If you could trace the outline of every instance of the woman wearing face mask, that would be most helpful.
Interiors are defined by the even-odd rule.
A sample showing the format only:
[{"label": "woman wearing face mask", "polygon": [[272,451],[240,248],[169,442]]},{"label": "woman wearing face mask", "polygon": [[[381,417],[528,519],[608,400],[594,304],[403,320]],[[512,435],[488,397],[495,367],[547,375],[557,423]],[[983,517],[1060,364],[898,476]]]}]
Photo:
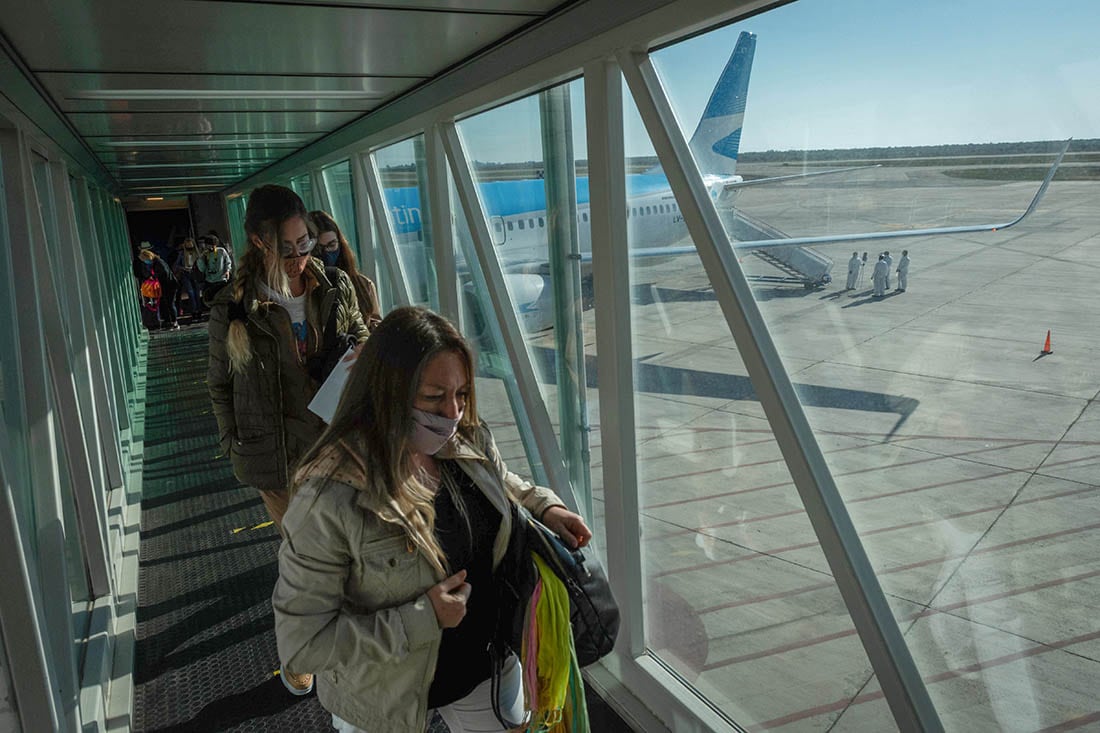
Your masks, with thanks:
[{"label": "woman wearing face mask", "polygon": [[[318,695],[338,731],[423,731],[431,710],[436,708],[452,732],[502,730],[491,708],[488,642],[496,621],[494,571],[504,554],[512,524],[507,501],[515,499],[572,545],[586,545],[592,534],[580,516],[567,510],[553,492],[526,482],[506,469],[487,426],[477,416],[472,354],[451,323],[426,309],[405,307],[391,312],[372,334],[353,369],[331,426],[304,458],[284,524],[285,540],[279,552],[280,575],[273,597],[279,653],[285,669],[316,672]],[[523,704],[518,663],[512,657],[504,668],[500,698],[510,719],[520,719]]]},{"label": "woman wearing face mask", "polygon": [[173,265],[173,271],[179,283],[180,289],[180,300],[182,304],[182,294],[187,294],[188,306],[192,321],[195,321],[201,311],[201,303],[198,296],[199,287],[196,283],[196,278],[201,276],[197,269],[199,255],[194,238],[186,238],[182,244]]},{"label": "woman wearing face mask", "polygon": [[231,457],[236,478],[259,491],[270,516],[279,530],[289,501],[288,489],[297,461],[323,432],[324,423],[307,408],[323,377],[312,368],[324,354],[325,332],[334,313],[337,331],[363,341],[368,332],[360,317],[351,282],[341,271],[331,282],[320,262],[310,257],[316,243],[304,204],[292,190],[278,186],[263,186],[251,192],[243,224],[249,243],[232,284],[219,292],[210,313],[208,383],[222,450]]},{"label": "woman wearing face mask", "polygon": [[363,320],[371,330],[382,319],[378,295],[374,282],[359,272],[355,257],[346,238],[335,221],[327,212],[317,210],[310,212],[310,217],[317,232],[318,244],[318,255],[326,266],[335,266],[347,273],[355,287]]}]

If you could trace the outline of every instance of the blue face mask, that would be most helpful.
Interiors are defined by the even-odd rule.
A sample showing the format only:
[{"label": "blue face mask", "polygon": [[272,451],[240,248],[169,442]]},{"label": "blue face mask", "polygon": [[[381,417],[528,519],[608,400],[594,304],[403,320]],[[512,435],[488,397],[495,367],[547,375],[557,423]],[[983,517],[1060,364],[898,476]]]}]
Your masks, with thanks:
[{"label": "blue face mask", "polygon": [[338,249],[334,251],[321,251],[321,258],[326,266],[336,266],[341,251]]}]

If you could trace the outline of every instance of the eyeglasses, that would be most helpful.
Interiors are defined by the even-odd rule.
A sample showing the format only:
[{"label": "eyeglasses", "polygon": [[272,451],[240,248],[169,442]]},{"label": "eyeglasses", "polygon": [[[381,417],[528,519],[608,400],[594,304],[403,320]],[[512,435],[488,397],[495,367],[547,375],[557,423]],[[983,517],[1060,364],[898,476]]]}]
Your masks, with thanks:
[{"label": "eyeglasses", "polygon": [[323,242],[318,241],[318,243],[322,248],[326,250],[331,251],[335,250],[339,248],[339,238],[334,238],[330,240]]},{"label": "eyeglasses", "polygon": [[313,250],[317,243],[316,238],[299,239],[296,243],[289,243],[284,241],[280,242],[280,250],[283,257],[288,258],[294,258],[307,255]]}]

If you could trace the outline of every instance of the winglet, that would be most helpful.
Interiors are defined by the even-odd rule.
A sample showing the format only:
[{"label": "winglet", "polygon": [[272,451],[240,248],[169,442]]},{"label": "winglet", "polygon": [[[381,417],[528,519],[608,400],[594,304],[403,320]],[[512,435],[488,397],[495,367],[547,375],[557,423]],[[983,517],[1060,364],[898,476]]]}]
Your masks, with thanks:
[{"label": "winglet", "polygon": [[1039,203],[1056,173],[1072,141],[1072,137],[1067,139],[1062,149],[1053,163],[1046,176],[1028,207],[1018,218],[1007,224],[1001,228],[1006,228],[1014,225],[1019,222],[1032,213]]}]

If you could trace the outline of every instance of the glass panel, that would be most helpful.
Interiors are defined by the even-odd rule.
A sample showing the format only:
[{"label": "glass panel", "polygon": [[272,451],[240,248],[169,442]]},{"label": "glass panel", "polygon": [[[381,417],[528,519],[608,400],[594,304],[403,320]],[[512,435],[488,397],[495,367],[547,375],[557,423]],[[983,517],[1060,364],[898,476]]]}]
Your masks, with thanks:
[{"label": "glass panel", "polygon": [[[1028,731],[1087,727],[1099,718],[1100,665],[1093,661],[1100,625],[1091,593],[1100,565],[1093,550],[1100,497],[1096,388],[1100,375],[1095,324],[1100,322],[1090,248],[1098,235],[1096,140],[1076,141],[1038,210],[1009,231],[755,250],[743,244],[737,252],[833,475],[948,731]],[[755,239],[1010,221],[1025,209],[1060,145],[1049,140],[1095,137],[1100,108],[1092,90],[1100,57],[1090,25],[1063,19],[1096,17],[1093,6],[1072,2],[1055,15],[1038,6],[982,2],[948,5],[883,6],[849,2],[791,4],[661,52],[656,62],[688,135],[703,112],[706,93],[742,29],[755,32],[759,46],[742,123],[733,107],[699,127],[698,161],[710,180],[731,239],[742,244]],[[838,710],[838,730],[873,729],[887,714],[873,682],[862,693],[802,696],[781,720],[810,727],[825,708]],[[748,179],[866,165],[881,167],[752,186],[730,195],[738,139],[737,174]],[[788,529],[783,546],[798,546],[814,539],[806,527]],[[754,526],[763,531],[786,520],[774,513]],[[763,489],[745,497],[757,502],[783,489]],[[1003,40],[1026,36],[1026,53]],[[963,40],[961,28],[982,28]]]},{"label": "glass panel", "polygon": [[311,176],[307,173],[290,179],[290,187],[300,195],[308,211],[315,208],[312,187]]},{"label": "glass panel", "polygon": [[358,232],[350,161],[342,161],[323,170],[323,177],[332,209],[331,214],[338,224],[352,248],[353,252],[359,252],[358,243]]},{"label": "glass panel", "polygon": [[394,234],[398,252],[409,285],[411,302],[438,310],[438,296],[434,257],[428,220],[428,200],[423,134],[377,151],[373,154],[380,175],[386,207],[385,213]]},{"label": "glass panel", "polygon": [[529,353],[579,500],[590,510],[588,426],[585,343],[583,323],[593,324],[593,314],[583,311],[592,304],[581,297],[586,287],[590,293],[591,271],[589,263],[581,264],[581,251],[590,252],[587,167],[578,169],[575,150],[585,150],[585,128],[583,122],[583,84],[579,79],[459,122],[458,126],[489,224],[495,252],[503,270],[510,300],[523,331]]},{"label": "glass panel", "polygon": [[463,334],[476,355],[477,362],[476,385],[479,416],[489,424],[502,457],[511,471],[545,485],[546,474],[539,460],[511,366],[505,350],[498,322],[492,316],[493,312],[484,276],[477,259],[466,217],[459,201],[452,181],[450,188],[454,215],[453,237],[456,244],[456,258],[461,275],[459,301]]},{"label": "glass panel", "polygon": [[[719,711],[747,729],[779,728],[787,717],[809,708],[818,711],[802,730],[828,730],[844,709],[827,707],[836,700],[856,697],[872,677],[872,671],[844,605],[704,269],[678,212],[663,173],[653,171],[653,150],[639,124],[626,125],[628,216],[636,415],[645,640],[647,650]],[[865,442],[856,436],[828,436],[827,450],[852,450]],[[627,94],[625,120],[640,120]],[[890,718],[877,730],[891,730]],[[911,613],[916,605],[899,601]]]},{"label": "glass panel", "polygon": [[229,226],[231,231],[231,238],[234,244],[234,253],[237,261],[244,255],[247,245],[247,237],[244,230],[244,220],[247,203],[247,196],[242,194],[228,199]]},{"label": "glass panel", "polygon": [[[23,385],[23,370],[18,330],[21,323],[15,301],[13,274],[17,272],[15,265],[17,260],[15,243],[10,240],[5,197],[0,197],[0,267],[3,273],[0,283],[0,317],[12,327],[0,330],[0,388],[0,402],[7,440],[0,442],[0,450],[4,451],[5,466],[10,473],[8,480],[13,492],[12,497],[24,540],[34,537],[36,509],[27,450],[25,391]],[[27,243],[19,243],[24,250],[29,250]],[[7,162],[0,160],[0,166]]]},{"label": "glass panel", "polygon": [[[80,529],[76,514],[71,474],[65,457],[67,451],[59,454],[58,474],[60,482],[60,496],[63,515],[67,573],[73,602],[89,598],[88,580],[80,537]],[[45,227],[47,252],[40,253],[37,264],[37,269],[46,268],[52,270],[55,292],[63,299],[62,291],[66,291],[58,264],[60,258],[58,253],[57,212],[52,193],[49,165],[46,161],[35,156],[32,169],[41,214]],[[72,362],[67,352],[61,355],[54,354],[52,358],[59,358],[67,368],[63,373],[58,373],[51,363],[48,368],[51,374],[51,409],[57,417],[53,424],[55,432],[54,438],[58,446],[65,446],[60,420],[64,419],[79,422],[79,415],[61,415],[57,411],[57,392],[63,381],[72,381],[72,375],[67,366]],[[46,326],[60,329],[67,347],[69,339],[66,319],[62,316],[59,323]],[[58,304],[64,314],[64,301]],[[39,297],[46,297],[45,292],[40,292]],[[84,634],[80,633],[78,638],[82,639]]]}]

